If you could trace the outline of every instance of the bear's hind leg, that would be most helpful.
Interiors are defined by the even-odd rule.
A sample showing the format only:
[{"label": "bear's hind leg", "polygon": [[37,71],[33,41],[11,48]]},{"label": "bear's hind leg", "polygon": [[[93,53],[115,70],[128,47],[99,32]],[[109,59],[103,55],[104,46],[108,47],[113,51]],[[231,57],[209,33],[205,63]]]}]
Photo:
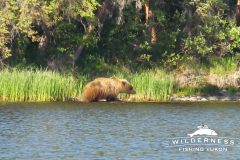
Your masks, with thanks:
[{"label": "bear's hind leg", "polygon": [[111,96],[108,96],[106,99],[107,102],[114,101],[116,101],[116,98]]},{"label": "bear's hind leg", "polygon": [[96,97],[90,102],[98,102],[98,97]]}]

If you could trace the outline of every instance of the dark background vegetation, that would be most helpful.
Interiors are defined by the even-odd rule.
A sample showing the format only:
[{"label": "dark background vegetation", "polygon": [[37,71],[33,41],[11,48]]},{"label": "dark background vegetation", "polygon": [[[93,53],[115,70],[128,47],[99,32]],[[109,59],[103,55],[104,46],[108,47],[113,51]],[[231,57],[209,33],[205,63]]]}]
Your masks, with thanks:
[{"label": "dark background vegetation", "polygon": [[120,70],[141,71],[148,69],[155,68],[160,66],[171,70],[180,68],[179,66],[185,63],[198,62],[207,65],[212,58],[219,57],[223,58],[237,55],[239,51],[240,38],[239,18],[237,0],[34,0],[4,0],[0,5],[0,67],[30,68],[47,68],[53,70],[64,71],[71,71],[81,73],[88,73],[114,71]]}]

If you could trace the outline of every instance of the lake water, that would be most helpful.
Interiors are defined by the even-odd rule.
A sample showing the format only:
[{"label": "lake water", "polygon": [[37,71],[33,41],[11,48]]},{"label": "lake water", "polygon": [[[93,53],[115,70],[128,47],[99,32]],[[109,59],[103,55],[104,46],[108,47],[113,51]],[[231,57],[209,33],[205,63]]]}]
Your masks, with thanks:
[{"label": "lake water", "polygon": [[167,138],[178,137],[187,137],[187,134],[192,133],[197,130],[197,126],[204,124],[216,132],[218,136],[225,137],[240,138],[240,102],[204,102],[198,103],[194,102],[150,103],[108,103],[104,102],[98,103],[60,102],[22,102],[20,103],[0,102],[0,159],[18,159],[22,160],[31,159],[121,159],[220,159],[240,159],[240,148],[228,146],[227,151],[222,152],[218,151],[193,151],[189,152],[183,151],[179,151],[179,147],[166,148],[162,144]]}]

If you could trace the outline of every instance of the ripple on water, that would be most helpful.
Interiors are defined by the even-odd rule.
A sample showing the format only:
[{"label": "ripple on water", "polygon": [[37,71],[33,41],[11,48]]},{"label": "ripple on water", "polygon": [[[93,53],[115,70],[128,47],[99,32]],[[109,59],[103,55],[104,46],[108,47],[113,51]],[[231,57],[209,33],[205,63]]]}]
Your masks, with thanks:
[{"label": "ripple on water", "polygon": [[227,153],[221,152],[178,152],[178,148],[163,148],[162,143],[166,138],[186,136],[186,135],[195,131],[197,126],[205,124],[222,136],[227,136],[236,138],[240,136],[239,130],[240,110],[240,104],[233,102],[213,102],[197,103],[193,102],[149,103],[81,103],[71,102],[14,103],[0,102],[0,159],[157,159],[161,158],[170,159],[218,158],[225,159],[232,159],[240,157],[240,148],[231,148]]}]

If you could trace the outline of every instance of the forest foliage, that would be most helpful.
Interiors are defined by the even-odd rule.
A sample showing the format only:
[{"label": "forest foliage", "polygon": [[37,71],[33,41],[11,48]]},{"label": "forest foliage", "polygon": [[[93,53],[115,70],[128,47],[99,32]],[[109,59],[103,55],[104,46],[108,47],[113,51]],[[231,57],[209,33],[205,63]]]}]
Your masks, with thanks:
[{"label": "forest foliage", "polygon": [[238,16],[237,0],[3,0],[0,4],[0,68],[7,66],[22,67],[31,66],[44,67],[55,70],[76,69],[84,71],[99,71],[108,69],[115,65],[125,68],[133,68],[138,70],[140,68],[150,68],[156,66],[178,67],[178,63],[185,63],[194,59],[201,61],[205,61],[213,57],[223,57],[238,54],[240,45],[240,30]]}]

